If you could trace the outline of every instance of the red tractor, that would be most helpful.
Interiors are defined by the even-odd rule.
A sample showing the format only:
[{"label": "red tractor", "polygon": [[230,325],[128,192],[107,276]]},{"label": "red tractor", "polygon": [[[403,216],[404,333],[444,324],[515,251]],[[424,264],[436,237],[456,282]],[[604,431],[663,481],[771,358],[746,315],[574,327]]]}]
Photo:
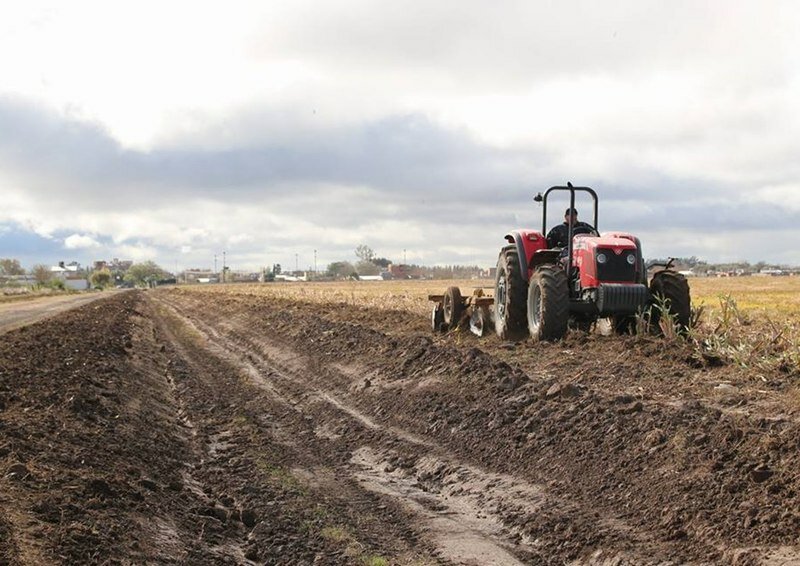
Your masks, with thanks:
[{"label": "red tractor", "polygon": [[[492,318],[498,336],[505,340],[519,340],[529,335],[535,340],[557,340],[564,336],[570,325],[587,328],[600,319],[609,319],[618,333],[628,331],[635,325],[637,314],[649,312],[650,324],[656,327],[662,313],[668,310],[681,331],[689,327],[691,316],[689,286],[684,276],[672,270],[670,264],[665,265],[648,280],[639,239],[632,234],[621,232],[600,234],[597,230],[598,200],[596,192],[588,187],[574,187],[569,182],[567,187],[555,185],[533,199],[543,204],[542,231],[522,229],[513,231],[505,236],[508,243],[499,254],[493,299],[479,293],[464,300],[457,287],[450,287],[444,295],[430,295],[430,299],[437,303],[432,315],[433,329],[439,330],[456,328],[466,313],[470,315],[472,331],[481,334]],[[574,209],[576,193],[587,193],[593,200],[593,223],[576,226],[569,222],[566,248],[550,248],[546,238],[548,199],[553,192],[569,192],[570,210]]]}]

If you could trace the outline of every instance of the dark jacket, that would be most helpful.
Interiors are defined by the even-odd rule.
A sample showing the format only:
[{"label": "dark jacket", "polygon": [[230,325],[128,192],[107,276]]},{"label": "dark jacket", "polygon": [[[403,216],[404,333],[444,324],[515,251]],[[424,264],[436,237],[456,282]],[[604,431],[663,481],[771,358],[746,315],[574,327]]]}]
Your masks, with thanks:
[{"label": "dark jacket", "polygon": [[[565,222],[560,225],[558,225],[551,229],[547,236],[547,240],[548,248],[566,248],[568,245],[569,229],[569,225]],[[573,225],[573,235],[580,234],[587,234],[595,232],[594,228],[590,224],[579,221]]]}]

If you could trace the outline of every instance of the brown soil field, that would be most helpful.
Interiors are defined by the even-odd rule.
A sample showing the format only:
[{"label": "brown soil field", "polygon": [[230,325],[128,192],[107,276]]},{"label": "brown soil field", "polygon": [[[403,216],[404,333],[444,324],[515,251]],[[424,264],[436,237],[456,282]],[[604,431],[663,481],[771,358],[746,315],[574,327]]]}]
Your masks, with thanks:
[{"label": "brown soil field", "polygon": [[708,305],[690,339],[603,335],[573,331],[560,343],[509,343],[460,331],[434,335],[429,330],[427,294],[444,289],[444,282],[382,284],[209,286],[120,293],[0,336],[0,564],[606,564],[800,564],[800,378],[794,316],[766,295],[788,292],[765,280],[766,287],[734,305],[719,282],[692,282],[693,292]]}]

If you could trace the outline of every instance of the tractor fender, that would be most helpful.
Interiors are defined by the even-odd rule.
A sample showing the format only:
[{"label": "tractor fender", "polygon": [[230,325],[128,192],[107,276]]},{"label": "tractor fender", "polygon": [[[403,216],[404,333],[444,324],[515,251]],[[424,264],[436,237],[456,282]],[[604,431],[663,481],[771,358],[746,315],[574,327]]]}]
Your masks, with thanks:
[{"label": "tractor fender", "polygon": [[527,259],[522,236],[519,231],[513,231],[504,237],[511,244],[515,244],[517,249],[520,267],[520,272],[524,280],[527,282],[529,278],[528,275]]},{"label": "tractor fender", "polygon": [[546,240],[541,232],[533,230],[520,229],[514,230],[505,235],[505,240],[511,244],[515,245],[518,253],[520,268],[520,272],[525,282],[529,281],[529,258],[532,258],[536,252],[547,248]]}]

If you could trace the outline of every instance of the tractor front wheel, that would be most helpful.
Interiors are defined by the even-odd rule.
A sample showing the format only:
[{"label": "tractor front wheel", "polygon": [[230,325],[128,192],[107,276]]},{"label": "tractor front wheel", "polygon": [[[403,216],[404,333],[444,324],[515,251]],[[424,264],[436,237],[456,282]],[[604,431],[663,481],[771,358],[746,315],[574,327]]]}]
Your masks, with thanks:
[{"label": "tractor front wheel", "polygon": [[526,303],[527,299],[526,282],[522,274],[516,246],[511,245],[503,248],[498,258],[494,298],[494,320],[496,333],[502,340],[522,340],[526,334]]},{"label": "tractor front wheel", "polygon": [[527,306],[528,323],[530,334],[534,340],[541,341],[545,340],[552,341],[563,338],[567,331],[569,320],[569,297],[567,277],[563,270],[554,266],[540,266],[532,276],[529,286]]},{"label": "tractor front wheel", "polygon": [[666,312],[671,315],[677,327],[679,333],[684,334],[688,331],[691,319],[691,304],[689,284],[684,275],[672,271],[664,270],[654,274],[650,284],[650,289],[652,301],[650,319],[651,327],[659,331],[662,315]]}]

